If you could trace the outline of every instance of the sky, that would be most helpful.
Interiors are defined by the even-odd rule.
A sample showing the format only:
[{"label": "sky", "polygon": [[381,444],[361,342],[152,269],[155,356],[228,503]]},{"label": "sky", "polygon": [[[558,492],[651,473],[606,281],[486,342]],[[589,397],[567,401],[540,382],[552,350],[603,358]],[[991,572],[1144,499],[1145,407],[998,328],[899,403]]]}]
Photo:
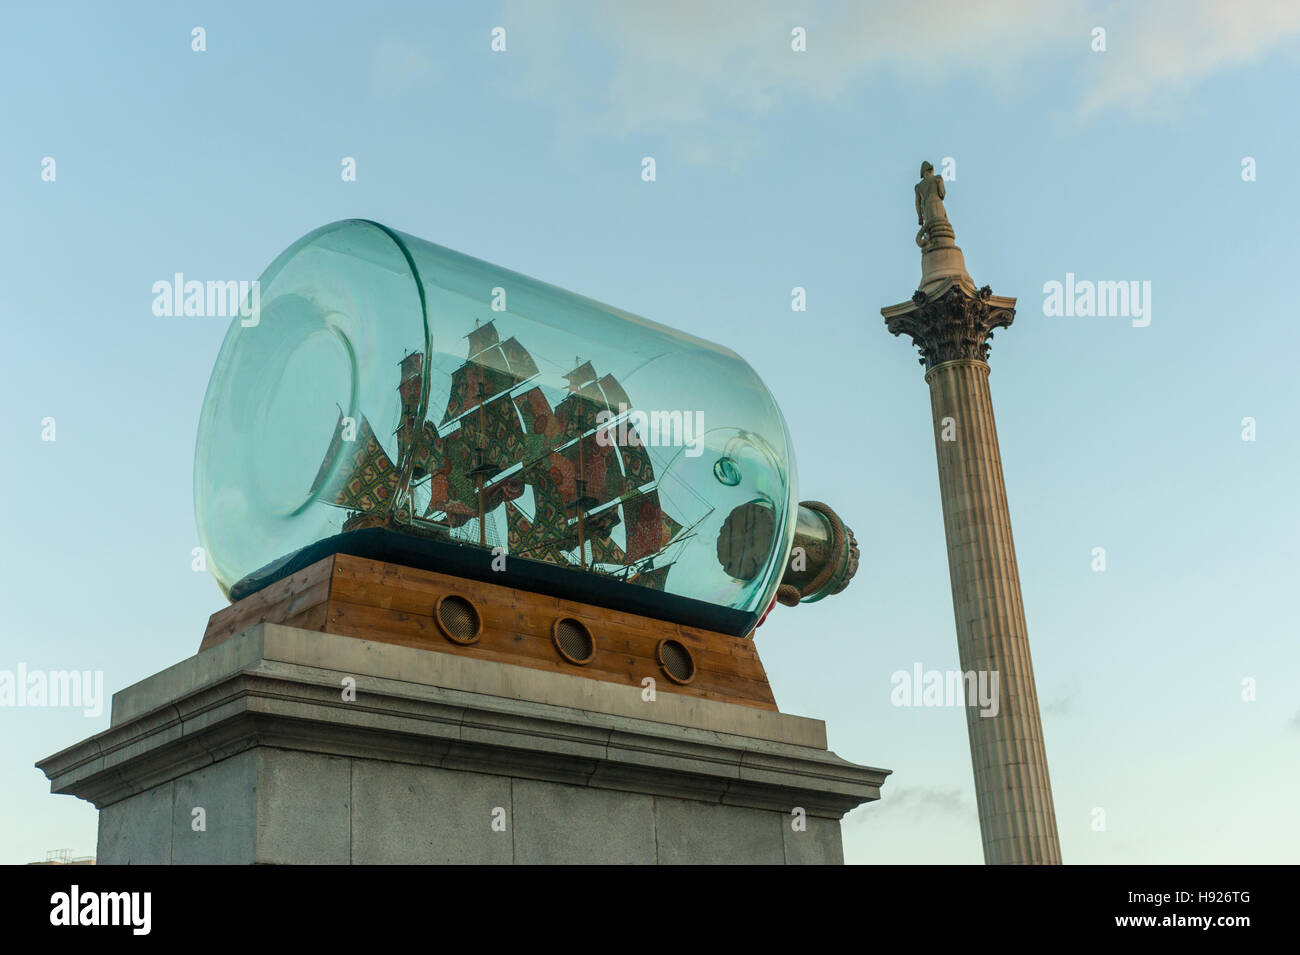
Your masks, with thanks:
[{"label": "sky", "polygon": [[[109,694],[195,653],[209,615],[226,604],[211,576],[194,571],[193,447],[204,392],[228,321],[153,315],[153,283],[174,274],[252,280],[296,238],[335,219],[365,217],[732,348],[757,371],[783,409],[795,447],[802,498],[829,502],[855,531],[863,553],[856,581],[834,600],[774,610],[755,638],[781,710],[826,720],[831,749],[848,760],[892,770],[881,797],[844,818],[845,859],[856,864],[980,863],[982,855],[962,708],[894,706],[892,673],[959,667],[927,390],[913,345],[886,332],[879,308],[908,300],[920,279],[912,189],[922,159],[946,175],[948,215],[974,281],[1019,301],[1014,325],[995,334],[991,384],[1064,861],[1068,863],[1279,863],[1300,857],[1300,615],[1296,603],[1300,386],[1282,358],[1300,345],[1288,275],[1300,253],[1284,165],[1300,155],[1296,108],[1300,7],[1290,2],[1002,3],[409,3],[36,4],[0,5],[0,373],[3,501],[0,670],[94,670]],[[94,854],[97,813],[88,802],[52,794],[34,762],[108,727],[109,712],[0,706],[0,862],[33,862],[55,848]],[[1045,285],[1075,280],[1149,282],[1149,319],[1047,314]],[[793,288],[806,289],[807,311],[792,311]]]}]

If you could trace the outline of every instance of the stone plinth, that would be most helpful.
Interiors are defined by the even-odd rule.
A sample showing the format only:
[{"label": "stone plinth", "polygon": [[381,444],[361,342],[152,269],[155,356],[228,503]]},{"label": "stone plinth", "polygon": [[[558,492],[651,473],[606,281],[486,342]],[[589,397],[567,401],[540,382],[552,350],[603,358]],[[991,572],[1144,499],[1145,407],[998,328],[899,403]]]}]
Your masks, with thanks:
[{"label": "stone plinth", "polygon": [[824,723],[756,708],[665,694],[646,702],[640,689],[508,665],[264,623],[114,695],[111,728],[39,763],[55,791],[85,798],[100,808],[99,863],[842,863],[840,819],[847,810],[878,797],[888,771],[854,765],[827,751]]}]

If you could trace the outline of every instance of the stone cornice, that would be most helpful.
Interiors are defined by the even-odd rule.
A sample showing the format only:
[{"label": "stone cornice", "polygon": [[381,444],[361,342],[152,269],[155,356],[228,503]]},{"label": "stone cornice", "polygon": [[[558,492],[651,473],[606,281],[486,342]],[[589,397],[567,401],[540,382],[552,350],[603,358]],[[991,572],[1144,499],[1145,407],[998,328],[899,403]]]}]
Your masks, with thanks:
[{"label": "stone cornice", "polygon": [[[170,702],[120,720],[107,730],[38,763],[50,780],[52,791],[79,796],[102,808],[245,750],[266,747],[401,762],[626,791],[674,796],[786,812],[800,805],[811,815],[835,818],[866,801],[878,799],[888,771],[853,764],[823,749],[553,704],[514,699],[277,660],[264,660],[199,685],[183,686]],[[356,700],[344,702],[340,689],[345,675],[356,679]]]}]

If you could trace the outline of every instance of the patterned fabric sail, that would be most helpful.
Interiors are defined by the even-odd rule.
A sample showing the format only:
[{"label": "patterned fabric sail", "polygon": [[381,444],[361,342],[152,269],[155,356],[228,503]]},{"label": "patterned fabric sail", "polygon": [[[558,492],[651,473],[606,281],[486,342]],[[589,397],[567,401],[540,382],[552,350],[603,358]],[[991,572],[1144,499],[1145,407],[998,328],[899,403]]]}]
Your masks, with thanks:
[{"label": "patterned fabric sail", "polygon": [[516,338],[512,337],[501,343],[501,349],[508,363],[511,374],[523,380],[534,377],[538,374],[538,368],[532,357]]},{"label": "patterned fabric sail", "polygon": [[443,522],[452,527],[458,527],[478,515],[477,491],[467,475],[472,466],[473,452],[463,427],[440,439],[430,422],[425,422],[420,441],[417,446],[415,465],[417,469],[430,475],[429,485],[430,499],[424,510],[425,516],[441,512],[445,515]]},{"label": "patterned fabric sail", "polygon": [[461,431],[468,430],[475,440],[475,446],[483,448],[485,462],[501,470],[507,469],[523,461],[527,445],[515,407],[507,396],[483,405],[481,412],[473,413],[463,421]]},{"label": "patterned fabric sail", "polygon": [[617,414],[624,408],[630,408],[631,402],[629,397],[623,388],[612,375],[606,375],[597,382],[603,395],[605,404]]},{"label": "patterned fabric sail", "polygon": [[[514,555],[565,565],[570,563],[564,556],[564,551],[576,546],[576,537],[570,538],[565,535],[561,518],[560,529],[531,521],[513,502],[506,505],[509,552]],[[552,515],[540,515],[544,519]]]},{"label": "patterned fabric sail", "polygon": [[665,589],[669,571],[673,565],[666,565],[661,567],[646,571],[631,578],[628,582],[652,588],[661,591]]},{"label": "patterned fabric sail", "polygon": [[522,381],[506,371],[475,361],[470,361],[462,365],[453,373],[451,390],[441,424],[445,425],[479,407],[480,403],[480,386],[482,386],[482,401],[485,402],[510,389]]},{"label": "patterned fabric sail", "polygon": [[600,443],[593,434],[557,452],[552,453],[548,460],[551,479],[557,484],[566,503],[573,502],[578,497],[576,479],[580,476],[584,482],[584,495],[594,500],[593,508],[621,497],[625,489],[624,478],[617,462],[614,447]]},{"label": "patterned fabric sail", "polygon": [[569,381],[569,391],[578,391],[596,380],[597,376],[590,360],[579,365],[565,375],[565,379]]},{"label": "patterned fabric sail", "polygon": [[477,327],[470,332],[468,336],[469,345],[467,354],[472,358],[491,346],[495,346],[499,341],[499,337],[493,322]]},{"label": "patterned fabric sail", "polygon": [[628,563],[632,563],[651,556],[666,548],[683,527],[662,510],[657,492],[652,490],[632,496],[622,503],[626,522],[626,547]]},{"label": "patterned fabric sail", "polygon": [[[396,491],[400,475],[394,463],[379,443],[368,420],[363,415],[352,439],[348,441],[345,417],[340,413],[332,441],[312,486],[311,493],[335,505],[363,512],[378,511],[390,505]],[[337,460],[338,466],[331,480],[329,476]]]},{"label": "patterned fabric sail", "polygon": [[563,442],[563,436],[558,418],[540,387],[535,387],[515,397],[514,402],[524,425],[525,461],[538,461]]},{"label": "patterned fabric sail", "polygon": [[653,481],[655,477],[652,462],[635,429],[627,424],[628,441],[617,445],[626,477],[626,485],[629,490],[634,490]]},{"label": "patterned fabric sail", "polygon": [[627,556],[625,551],[611,536],[613,530],[621,521],[616,507],[593,519],[590,538],[591,546],[591,559],[593,563],[600,564],[623,566],[627,565]]},{"label": "patterned fabric sail", "polygon": [[513,337],[500,344],[494,324],[488,323],[473,330],[469,336],[469,358],[453,374],[451,387],[445,412],[441,424],[447,424],[493,398],[515,387],[538,373],[537,365],[525,348]]},{"label": "patterned fabric sail", "polygon": [[603,400],[575,393],[567,396],[559,403],[555,410],[560,432],[566,440],[573,440],[581,435],[594,430],[598,427],[597,418],[601,411],[606,410]]}]

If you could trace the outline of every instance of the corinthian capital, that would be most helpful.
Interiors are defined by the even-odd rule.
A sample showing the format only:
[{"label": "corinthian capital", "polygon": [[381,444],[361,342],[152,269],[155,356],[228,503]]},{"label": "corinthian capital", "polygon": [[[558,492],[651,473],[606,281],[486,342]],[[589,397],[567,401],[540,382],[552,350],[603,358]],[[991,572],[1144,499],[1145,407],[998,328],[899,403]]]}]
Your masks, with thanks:
[{"label": "corinthian capital", "polygon": [[928,370],[943,362],[961,359],[987,361],[993,329],[1010,327],[1015,315],[1015,299],[993,295],[988,285],[973,292],[959,282],[949,280],[930,294],[917,291],[910,302],[882,309],[887,328],[893,335],[908,334],[920,351],[919,362]]}]

